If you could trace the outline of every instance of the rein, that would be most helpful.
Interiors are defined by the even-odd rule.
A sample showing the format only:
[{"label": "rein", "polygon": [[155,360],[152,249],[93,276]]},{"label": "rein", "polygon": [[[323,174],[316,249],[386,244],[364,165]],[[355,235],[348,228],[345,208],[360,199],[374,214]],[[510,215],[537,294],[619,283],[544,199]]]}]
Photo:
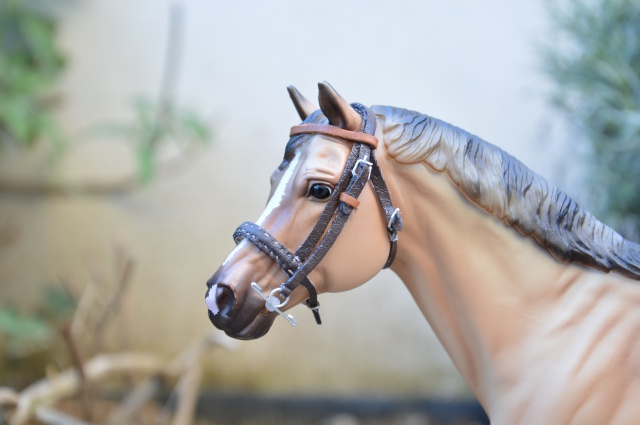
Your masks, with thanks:
[{"label": "rein", "polygon": [[255,282],[250,285],[265,301],[265,308],[270,312],[277,312],[294,326],[298,324],[292,316],[279,310],[288,303],[291,294],[298,285],[302,285],[309,291],[309,299],[303,303],[312,310],[317,323],[321,324],[316,287],[309,281],[308,276],[326,255],[343,229],[352,211],[360,205],[358,198],[369,180],[388,220],[387,228],[390,240],[390,248],[387,260],[383,268],[388,268],[394,260],[397,249],[398,232],[402,230],[403,224],[399,208],[394,208],[390,195],[375,156],[378,141],[375,136],[376,124],[375,115],[365,106],[356,103],[351,105],[362,117],[362,125],[360,131],[349,131],[336,126],[324,124],[301,124],[291,128],[290,137],[308,134],[322,134],[354,143],[339,181],[328,200],[318,221],[307,238],[294,254],[259,225],[251,222],[244,222],[235,231],[233,237],[236,244],[245,239],[252,243],[279,265],[289,277],[287,281],[272,291],[268,297],[264,296],[259,285]]}]

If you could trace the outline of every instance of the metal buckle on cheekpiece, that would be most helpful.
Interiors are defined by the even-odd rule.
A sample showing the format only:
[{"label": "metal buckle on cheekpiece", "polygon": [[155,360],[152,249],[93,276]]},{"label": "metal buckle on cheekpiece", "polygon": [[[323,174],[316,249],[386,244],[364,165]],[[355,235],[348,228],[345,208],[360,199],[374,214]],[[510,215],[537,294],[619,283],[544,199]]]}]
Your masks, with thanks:
[{"label": "metal buckle on cheekpiece", "polygon": [[396,220],[400,218],[400,209],[398,208],[397,207],[391,215],[387,225],[387,228],[390,234],[390,237],[391,241],[396,241],[398,237],[397,234],[397,230],[395,227]]},{"label": "metal buckle on cheekpiece", "polygon": [[282,292],[281,288],[276,288],[270,293],[269,297],[264,296],[261,287],[256,283],[252,281],[251,287],[265,302],[265,308],[270,312],[275,312],[279,314],[287,320],[292,326],[296,326],[297,322],[293,316],[284,312],[279,309],[284,306],[285,306],[288,302],[291,297],[287,296],[284,301],[281,301],[276,294]]},{"label": "metal buckle on cheekpiece", "polygon": [[362,166],[363,168],[368,165],[368,176],[367,181],[370,178],[373,164],[367,160],[370,158],[366,156],[362,159],[358,159],[354,165],[353,169],[351,171],[352,175],[354,176],[358,174],[358,168]]}]

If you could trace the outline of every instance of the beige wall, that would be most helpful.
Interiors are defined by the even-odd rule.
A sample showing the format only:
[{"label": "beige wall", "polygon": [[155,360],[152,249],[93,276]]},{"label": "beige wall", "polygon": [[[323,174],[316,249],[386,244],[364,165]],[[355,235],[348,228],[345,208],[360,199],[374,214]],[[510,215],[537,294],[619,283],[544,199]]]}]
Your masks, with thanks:
[{"label": "beige wall", "polygon": [[[284,87],[293,83],[310,98],[316,98],[316,82],[326,79],[350,101],[407,107],[444,119],[502,147],[542,174],[551,177],[561,149],[554,140],[554,116],[545,103],[545,84],[535,52],[547,25],[539,2],[413,1],[238,1],[188,0],[178,3],[184,6],[186,27],[177,99],[205,114],[216,132],[213,145],[190,159],[189,165],[169,178],[160,178],[138,193],[107,198],[59,197],[49,198],[1,197],[1,217],[17,224],[19,232],[12,244],[1,249],[2,299],[16,300],[39,291],[36,284],[63,274],[79,286],[93,275],[110,276],[113,243],[125,243],[138,260],[134,283],[125,311],[131,318],[128,334],[138,347],[171,354],[211,329],[204,302],[205,282],[232,248],[231,233],[240,222],[257,218],[266,199],[270,172],[279,163],[289,127],[298,120]],[[298,307],[293,312],[301,323],[295,330],[280,319],[263,340],[239,343],[235,352],[212,352],[208,364],[209,383],[227,388],[280,392],[306,391],[461,396],[469,393],[399,279],[385,271],[370,283],[350,293],[322,296],[324,326],[316,327],[306,309]],[[79,0],[63,24],[61,40],[71,64],[59,87],[66,100],[58,115],[66,131],[78,135],[95,123],[126,119],[131,96],[156,94],[160,81],[170,2],[166,0]],[[132,160],[117,140],[104,140],[72,148],[59,167],[59,175],[74,179],[106,177],[133,169]],[[22,169],[18,159],[5,160],[4,166]]]}]

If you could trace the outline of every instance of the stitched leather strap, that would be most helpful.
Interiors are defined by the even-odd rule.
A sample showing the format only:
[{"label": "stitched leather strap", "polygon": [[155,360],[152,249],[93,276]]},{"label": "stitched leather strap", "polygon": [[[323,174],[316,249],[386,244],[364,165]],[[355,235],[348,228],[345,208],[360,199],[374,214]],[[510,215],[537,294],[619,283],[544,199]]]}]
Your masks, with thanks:
[{"label": "stitched leather strap", "polygon": [[301,134],[320,134],[335,137],[354,142],[366,143],[374,149],[376,149],[378,145],[378,141],[376,137],[369,134],[347,130],[335,126],[323,124],[301,124],[291,128],[290,133],[290,137]]},{"label": "stitched leather strap", "polygon": [[239,226],[233,234],[233,238],[236,244],[240,243],[244,238],[253,244],[274,261],[290,276],[299,268],[302,263],[300,259],[279,242],[262,227],[254,223],[246,221]]},{"label": "stitched leather strap", "polygon": [[[298,270],[302,263],[298,256],[294,254],[290,251],[267,231],[259,225],[248,221],[241,224],[236,230],[233,235],[234,240],[237,244],[246,239],[257,247],[268,256],[290,276],[291,276]],[[312,283],[306,277],[299,282],[309,291],[309,299],[304,303],[314,311],[317,323],[321,323],[318,310],[319,304],[317,297],[317,291]]]}]

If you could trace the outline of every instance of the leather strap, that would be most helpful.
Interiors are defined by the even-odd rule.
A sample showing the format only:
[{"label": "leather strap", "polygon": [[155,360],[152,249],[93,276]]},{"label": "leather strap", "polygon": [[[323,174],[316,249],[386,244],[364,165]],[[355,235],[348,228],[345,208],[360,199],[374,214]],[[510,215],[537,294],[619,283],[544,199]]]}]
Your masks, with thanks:
[{"label": "leather strap", "polygon": [[352,168],[355,164],[358,158],[358,150],[355,144],[353,146],[342,174],[331,196],[325,205],[322,213],[316,224],[305,241],[295,253],[305,262],[309,257],[322,237],[338,207],[340,200],[339,198],[346,189],[350,180]]},{"label": "leather strap", "polygon": [[[298,256],[294,254],[290,251],[267,231],[259,225],[248,221],[241,224],[236,230],[233,235],[234,240],[237,244],[246,239],[253,244],[268,256],[290,276],[292,276],[302,263]],[[319,304],[317,297],[317,291],[313,284],[306,277],[300,283],[309,291],[309,299],[305,302],[307,306],[313,310],[317,321],[321,324],[318,310]]]},{"label": "leather strap", "polygon": [[236,244],[240,243],[243,239],[247,239],[264,253],[268,256],[290,276],[299,268],[302,263],[301,260],[270,234],[262,227],[254,223],[246,221],[239,226],[233,234],[233,238]]},{"label": "leather strap", "polygon": [[300,124],[302,125],[293,126],[290,131],[290,137],[302,134],[320,134],[335,137],[354,142],[367,143],[372,149],[376,149],[378,145],[378,141],[376,137],[370,134],[342,129],[342,128],[330,125],[322,124]]},{"label": "leather strap", "polygon": [[372,152],[372,161],[374,164],[371,174],[371,182],[387,219],[387,229],[389,233],[390,243],[390,249],[388,257],[383,269],[390,267],[394,260],[397,250],[397,233],[403,229],[403,223],[400,211],[393,206],[387,186],[380,169],[375,158],[375,152]]}]

